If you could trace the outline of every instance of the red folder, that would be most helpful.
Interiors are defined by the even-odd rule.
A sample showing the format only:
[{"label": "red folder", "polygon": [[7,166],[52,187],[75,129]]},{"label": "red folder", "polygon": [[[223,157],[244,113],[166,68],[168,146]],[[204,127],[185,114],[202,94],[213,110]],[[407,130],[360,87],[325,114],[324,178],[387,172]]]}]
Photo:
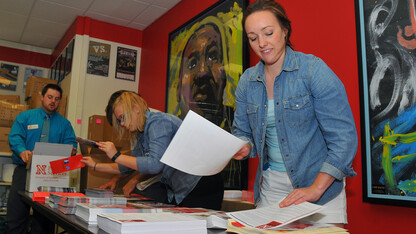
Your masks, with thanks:
[{"label": "red folder", "polygon": [[52,170],[52,173],[55,174],[61,173],[77,169],[85,166],[86,165],[79,161],[81,160],[83,156],[81,154],[79,155],[73,156],[57,160],[53,161],[50,161],[50,165]]}]

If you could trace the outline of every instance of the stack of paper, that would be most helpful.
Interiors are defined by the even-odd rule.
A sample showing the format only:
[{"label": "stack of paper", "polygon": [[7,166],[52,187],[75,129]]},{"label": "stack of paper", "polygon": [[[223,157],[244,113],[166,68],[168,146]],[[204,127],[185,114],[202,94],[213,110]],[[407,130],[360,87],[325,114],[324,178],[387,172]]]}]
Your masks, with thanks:
[{"label": "stack of paper", "polygon": [[50,207],[54,208],[58,208],[58,204],[63,198],[74,197],[85,197],[85,195],[81,193],[54,193],[54,192],[49,194],[48,203]]},{"label": "stack of paper", "polygon": [[123,234],[132,233],[138,234],[143,233],[148,234],[153,233],[192,234],[207,233],[206,225],[206,221],[201,219],[195,219],[195,218],[180,214],[164,213],[153,213],[149,214],[141,213],[131,213],[127,214],[98,214],[98,227],[108,233]]},{"label": "stack of paper", "polygon": [[101,189],[95,188],[97,189],[85,189],[85,195],[88,197],[95,197],[106,198],[113,197],[114,195],[113,191],[109,190]]},{"label": "stack of paper", "polygon": [[227,232],[233,233],[246,234],[274,234],[278,233],[303,234],[318,234],[322,233],[329,234],[348,234],[348,230],[328,224],[304,223],[296,221],[292,223],[287,225],[283,228],[277,229],[279,230],[261,229],[247,227],[239,223],[232,219],[228,219]]},{"label": "stack of paper", "polygon": [[149,209],[148,213],[178,213],[190,216],[195,218],[200,219],[206,220],[207,224],[207,228],[227,229],[227,223],[228,217],[226,213],[222,211],[218,211],[204,208],[199,208],[177,207],[173,207],[172,205],[168,205],[163,203],[153,202],[140,202],[138,203],[128,203],[134,206],[143,209]]},{"label": "stack of paper", "polygon": [[97,214],[114,213],[135,213],[144,212],[140,209],[135,207],[128,204],[126,205],[95,205],[91,204],[77,203],[75,213],[76,217],[77,216],[89,224],[93,225],[97,224]]},{"label": "stack of paper", "polygon": [[188,215],[195,218],[202,219],[206,220],[207,224],[207,228],[212,229],[210,228],[217,229],[227,229],[227,222],[229,218],[225,212],[221,211],[209,210],[202,212],[198,212],[198,210],[195,210],[195,212],[187,212],[182,214],[187,215]]},{"label": "stack of paper", "polygon": [[272,205],[272,206],[255,209],[233,212],[228,213],[226,214],[235,220],[239,223],[246,227],[261,229],[271,229],[276,230],[282,227],[295,221],[321,211],[323,207],[318,205],[307,202],[304,202],[297,205],[293,205],[286,207],[280,209],[279,204]]},{"label": "stack of paper", "polygon": [[79,203],[89,204],[102,205],[126,205],[127,203],[127,198],[122,197],[112,198],[99,198],[95,197],[75,196],[70,196],[54,195],[55,205],[54,209],[55,208],[56,208],[60,211],[65,214],[75,214],[76,210],[76,205]]}]

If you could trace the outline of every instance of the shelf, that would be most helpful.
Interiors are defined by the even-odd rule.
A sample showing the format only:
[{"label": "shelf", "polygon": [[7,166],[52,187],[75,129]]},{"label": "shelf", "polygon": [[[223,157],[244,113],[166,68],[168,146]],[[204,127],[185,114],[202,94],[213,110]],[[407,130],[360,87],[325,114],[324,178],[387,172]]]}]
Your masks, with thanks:
[{"label": "shelf", "polygon": [[4,182],[0,182],[0,186],[10,186],[11,184],[11,182],[6,182],[2,181]]}]

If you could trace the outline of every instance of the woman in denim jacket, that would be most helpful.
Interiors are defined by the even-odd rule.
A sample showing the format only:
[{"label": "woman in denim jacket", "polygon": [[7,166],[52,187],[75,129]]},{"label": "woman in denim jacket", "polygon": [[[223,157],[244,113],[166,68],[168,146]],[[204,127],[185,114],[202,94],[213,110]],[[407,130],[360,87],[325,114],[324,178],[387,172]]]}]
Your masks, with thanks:
[{"label": "woman in denim jacket", "polygon": [[116,148],[112,142],[97,142],[98,148],[106,153],[106,155],[115,163],[97,163],[90,157],[84,157],[81,161],[94,170],[114,174],[126,174],[137,171],[142,175],[153,175],[162,174],[160,181],[150,186],[142,192],[136,189],[135,192],[150,197],[159,202],[188,207],[200,207],[219,210],[221,207],[223,196],[223,182],[221,174],[210,176],[199,176],[191,175],[173,168],[159,161],[160,160],[182,122],[179,118],[173,115],[161,112],[150,112],[147,105],[146,101],[136,93],[129,91],[117,91],[111,97],[108,105],[106,109],[108,120],[120,135],[120,137],[124,135],[124,131],[128,131],[131,138],[134,139],[135,145],[132,155],[121,154]]},{"label": "woman in denim jacket", "polygon": [[236,92],[236,109],[232,130],[234,135],[250,142],[234,155],[234,159],[259,156],[259,163],[254,188],[254,198],[258,207],[268,206],[280,202],[280,208],[307,201],[326,206],[323,212],[310,218],[317,222],[332,223],[342,226],[347,222],[344,177],[351,177],[356,175],[351,166],[357,150],[357,135],[354,120],[343,84],[329,67],[320,58],[294,51],[290,42],[291,24],[282,6],[273,0],[258,0],[248,6],[243,18],[244,27],[251,47],[261,60],[257,65],[246,70],[240,79]]}]

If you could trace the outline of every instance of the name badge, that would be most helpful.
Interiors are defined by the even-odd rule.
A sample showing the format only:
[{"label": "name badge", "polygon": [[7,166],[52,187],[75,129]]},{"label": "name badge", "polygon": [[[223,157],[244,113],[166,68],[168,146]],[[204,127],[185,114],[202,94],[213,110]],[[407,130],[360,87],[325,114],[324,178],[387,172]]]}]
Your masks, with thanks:
[{"label": "name badge", "polygon": [[38,124],[34,124],[32,125],[28,125],[27,129],[28,127],[28,130],[38,129]]}]

